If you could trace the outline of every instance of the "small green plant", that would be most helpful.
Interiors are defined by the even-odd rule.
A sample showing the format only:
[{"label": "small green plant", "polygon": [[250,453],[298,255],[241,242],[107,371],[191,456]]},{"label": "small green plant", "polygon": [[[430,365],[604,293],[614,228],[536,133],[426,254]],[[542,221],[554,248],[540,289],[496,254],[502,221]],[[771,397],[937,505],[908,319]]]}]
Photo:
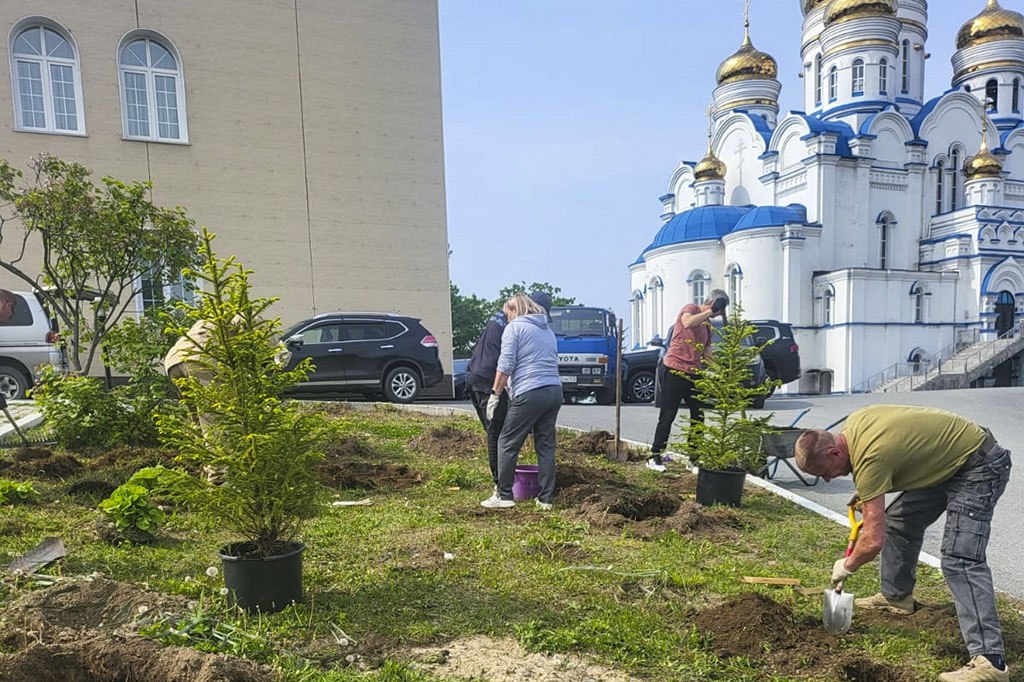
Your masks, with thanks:
[{"label": "small green plant", "polygon": [[189,611],[183,614],[164,614],[152,624],[141,628],[139,633],[144,636],[151,637],[168,646],[184,646],[210,653],[217,653],[261,659],[274,652],[266,637],[266,633],[249,631],[243,626],[228,622],[232,616],[246,618],[240,613],[204,596],[189,605]]},{"label": "small green plant", "polygon": [[23,503],[31,503],[38,499],[39,493],[31,482],[18,482],[4,479],[0,479],[0,505]]},{"label": "small green plant", "polygon": [[685,444],[683,448],[692,463],[702,468],[712,470],[736,470],[757,473],[765,467],[760,445],[762,437],[774,432],[770,425],[771,415],[763,417],[751,417],[747,414],[756,398],[770,395],[780,383],[774,379],[760,385],[752,385],[753,367],[763,347],[750,342],[757,329],[742,317],[742,309],[737,307],[730,321],[715,330],[716,340],[710,357],[700,371],[694,383],[699,397],[707,406],[704,423],[691,424],[687,415],[682,418],[682,430]]},{"label": "small green plant", "polygon": [[177,469],[170,469],[160,466],[142,468],[131,476],[126,485],[142,487],[150,493],[153,498],[177,504],[187,502],[197,494],[201,494],[201,486],[197,480],[185,472]]},{"label": "small green plant", "polygon": [[52,435],[59,445],[65,448],[98,447],[112,447],[118,445],[153,445],[156,441],[155,425],[151,416],[152,405],[145,401],[137,403],[126,397],[123,388],[108,392],[100,379],[76,374],[65,375],[51,365],[44,365],[39,373],[38,384],[32,391],[31,395],[39,405]]},{"label": "small green plant", "polygon": [[[324,432],[323,418],[283,399],[285,392],[306,378],[312,367],[308,359],[289,371],[281,366],[280,321],[263,317],[275,300],[250,296],[249,272],[232,258],[217,259],[212,248],[213,235],[203,230],[200,270],[185,274],[201,283],[202,294],[197,301],[195,318],[205,321],[209,333],[205,342],[194,341],[195,350],[188,359],[200,371],[176,382],[184,403],[162,411],[157,418],[162,438],[181,453],[180,459],[221,474],[226,484],[206,486],[196,500],[228,529],[242,536],[252,556],[272,556],[293,541],[305,519],[315,513],[317,486],[313,465],[323,457],[318,448]],[[180,326],[174,332],[186,336],[190,329]]]},{"label": "small green plant", "polygon": [[140,485],[124,484],[113,491],[109,497],[101,502],[98,506],[113,522],[118,533],[130,540],[139,540],[151,538],[165,519],[164,513],[151,501],[149,491]]}]

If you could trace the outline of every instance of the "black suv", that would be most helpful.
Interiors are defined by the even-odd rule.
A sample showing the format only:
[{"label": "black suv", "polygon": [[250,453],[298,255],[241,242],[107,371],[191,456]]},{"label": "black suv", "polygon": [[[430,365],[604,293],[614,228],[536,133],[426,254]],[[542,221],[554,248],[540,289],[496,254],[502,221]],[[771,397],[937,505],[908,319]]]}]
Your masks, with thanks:
[{"label": "black suv", "polygon": [[784,384],[791,382],[799,378],[801,374],[799,347],[795,340],[792,328],[789,324],[779,322],[775,320],[755,320],[751,322],[758,330],[753,339],[759,345],[768,344],[761,354],[768,376],[773,379],[778,379]]},{"label": "black suv", "polygon": [[321,314],[292,326],[282,336],[292,354],[287,367],[293,367],[304,358],[311,358],[316,368],[295,392],[359,392],[370,398],[382,393],[389,402],[410,403],[417,399],[422,388],[432,386],[442,381],[444,373],[439,357],[437,340],[417,319],[390,314],[337,312]]}]

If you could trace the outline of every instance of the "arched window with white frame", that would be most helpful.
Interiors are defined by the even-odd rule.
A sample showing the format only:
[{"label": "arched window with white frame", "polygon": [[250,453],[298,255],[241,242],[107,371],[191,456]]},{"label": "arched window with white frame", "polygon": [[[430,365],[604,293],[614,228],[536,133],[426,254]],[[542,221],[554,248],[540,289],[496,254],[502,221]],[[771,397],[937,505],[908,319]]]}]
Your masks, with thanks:
[{"label": "arched window with white frame", "polygon": [[823,87],[822,76],[822,55],[818,54],[815,59],[814,77],[815,83],[815,104],[820,106],[822,102],[822,93]]},{"label": "arched window with white frame", "polygon": [[1015,113],[1020,113],[1020,98],[1021,78],[1015,78],[1013,82],[1012,103],[1012,111]]},{"label": "arched window with white frame", "polygon": [[163,142],[188,142],[184,79],[180,57],[166,39],[149,31],[130,33],[122,42],[118,57],[119,62],[123,131],[124,138],[130,139]]},{"label": "arched window with white frame", "polygon": [[80,68],[77,51],[68,32],[56,23],[46,19],[31,19],[20,23],[13,32],[10,52],[12,80],[17,130],[68,134],[85,134],[85,127]]},{"label": "arched window with white frame", "polygon": [[960,207],[961,189],[961,151],[958,146],[950,149],[950,183],[949,192],[950,196],[949,205],[949,211],[955,211]]},{"label": "arched window with white frame", "polygon": [[824,286],[820,291],[820,325],[824,327],[833,325],[835,321],[835,288],[830,284]]},{"label": "arched window with white frame", "polygon": [[852,65],[852,75],[851,94],[854,96],[863,95],[865,90],[865,64],[863,59],[855,59]]},{"label": "arched window with white frame", "polygon": [[940,160],[936,162],[936,199],[935,216],[944,213],[945,191],[945,180],[946,170],[944,161]]},{"label": "arched window with white frame", "polygon": [[885,270],[891,266],[890,259],[890,245],[894,221],[890,213],[886,213],[878,220],[879,236],[879,268]]},{"label": "arched window with white frame", "polygon": [[997,79],[989,79],[986,83],[985,90],[986,110],[990,112],[995,112],[998,110],[999,88],[999,83]]},{"label": "arched window with white frame", "polygon": [[639,290],[634,290],[631,299],[631,327],[634,344],[634,346],[640,346],[646,344],[647,340],[644,335],[642,314],[643,298],[643,293]]},{"label": "arched window with white frame", "polygon": [[832,66],[829,72],[829,102],[837,100],[838,86],[838,70],[836,66]]},{"label": "arched window with white frame", "polygon": [[729,296],[731,304],[735,306],[742,304],[741,295],[742,275],[742,270],[739,265],[734,263],[728,266],[726,273],[727,292]]},{"label": "arched window with white frame", "polygon": [[888,88],[888,70],[889,66],[887,58],[882,58],[879,63],[879,90],[880,94],[887,94]]},{"label": "arched window with white frame", "polygon": [[694,271],[691,275],[688,281],[690,285],[691,297],[691,303],[698,305],[703,305],[710,287],[710,276],[706,273],[702,271]]},{"label": "arched window with white frame", "polygon": [[911,289],[910,295],[911,295],[913,307],[913,322],[919,324],[924,323],[926,318],[926,299],[928,295],[923,286],[919,284],[914,284]]},{"label": "arched window with white frame", "polygon": [[661,278],[656,276],[649,281],[647,289],[649,295],[648,299],[650,303],[650,317],[652,333],[660,335],[664,324],[664,286]]}]

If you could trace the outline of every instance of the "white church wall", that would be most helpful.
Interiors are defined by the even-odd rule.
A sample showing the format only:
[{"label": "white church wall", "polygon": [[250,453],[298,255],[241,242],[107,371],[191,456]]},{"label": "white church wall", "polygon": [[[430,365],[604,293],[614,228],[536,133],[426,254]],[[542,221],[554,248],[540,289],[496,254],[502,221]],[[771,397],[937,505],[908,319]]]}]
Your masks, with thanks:
[{"label": "white church wall", "polygon": [[694,273],[704,273],[711,279],[705,291],[715,288],[724,288],[723,273],[724,266],[722,246],[719,242],[703,241],[667,247],[647,253],[647,276],[657,272],[664,282],[663,299],[662,303],[664,314],[660,325],[656,328],[650,320],[645,328],[647,340],[657,334],[664,337],[683,306],[692,302],[693,293],[690,281]]},{"label": "white church wall", "polygon": [[772,195],[770,189],[763,186],[758,179],[762,174],[763,164],[759,157],[767,150],[764,140],[754,129],[749,119],[741,114],[724,119],[715,135],[714,146],[716,156],[726,164],[726,205],[742,206],[750,204],[763,205],[772,203]]},{"label": "white church wall", "polygon": [[727,236],[724,240],[724,262],[726,266],[733,263],[740,264],[742,271],[741,301],[746,317],[753,319],[782,319],[783,272],[781,243],[779,239],[781,228],[744,231]]}]

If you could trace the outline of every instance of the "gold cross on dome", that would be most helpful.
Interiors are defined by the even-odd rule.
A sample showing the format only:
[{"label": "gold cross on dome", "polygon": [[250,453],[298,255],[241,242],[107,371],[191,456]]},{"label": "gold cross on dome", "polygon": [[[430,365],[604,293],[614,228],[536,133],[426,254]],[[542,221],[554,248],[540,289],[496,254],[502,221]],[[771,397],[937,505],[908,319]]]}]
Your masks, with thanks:
[{"label": "gold cross on dome", "polygon": [[707,123],[707,134],[710,141],[712,134],[713,122],[714,108],[713,103],[709,103],[708,107],[706,111]]}]

